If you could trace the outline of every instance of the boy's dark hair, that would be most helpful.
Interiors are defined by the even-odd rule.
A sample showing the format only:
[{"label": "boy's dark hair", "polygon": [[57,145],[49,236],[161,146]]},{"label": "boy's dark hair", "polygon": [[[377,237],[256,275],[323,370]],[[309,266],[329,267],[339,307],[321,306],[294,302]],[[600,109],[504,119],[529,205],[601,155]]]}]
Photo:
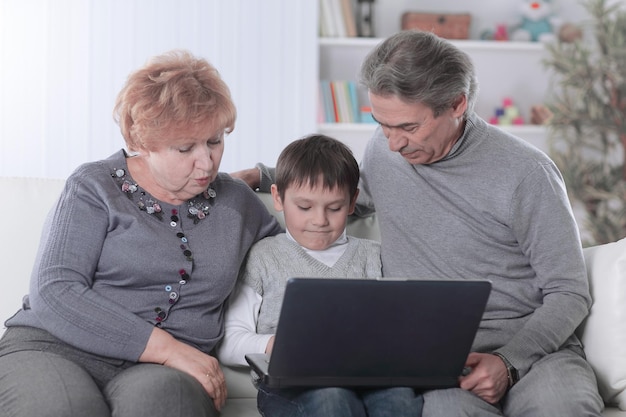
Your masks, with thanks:
[{"label": "boy's dark hair", "polygon": [[335,139],[325,135],[313,134],[294,141],[285,147],[279,156],[276,166],[276,179],[275,183],[281,199],[284,199],[285,190],[291,186],[299,187],[303,185],[314,187],[320,186],[324,189],[333,189],[337,187],[345,188],[349,193],[351,200],[357,192],[360,172],[358,164],[351,151],[346,145]]}]

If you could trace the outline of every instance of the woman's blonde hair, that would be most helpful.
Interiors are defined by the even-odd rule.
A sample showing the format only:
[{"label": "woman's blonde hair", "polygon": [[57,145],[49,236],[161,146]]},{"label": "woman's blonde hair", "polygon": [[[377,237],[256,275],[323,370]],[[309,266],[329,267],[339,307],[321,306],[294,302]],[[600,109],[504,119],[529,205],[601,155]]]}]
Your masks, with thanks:
[{"label": "woman's blonde hair", "polygon": [[216,131],[223,128],[226,133],[233,131],[236,118],[236,109],[230,95],[230,90],[221,78],[217,69],[205,60],[194,56],[186,50],[174,50],[150,59],[145,66],[130,74],[125,85],[118,95],[113,113],[129,150],[151,149],[168,141],[175,132],[193,132],[195,128],[205,130],[208,124],[214,126]]}]

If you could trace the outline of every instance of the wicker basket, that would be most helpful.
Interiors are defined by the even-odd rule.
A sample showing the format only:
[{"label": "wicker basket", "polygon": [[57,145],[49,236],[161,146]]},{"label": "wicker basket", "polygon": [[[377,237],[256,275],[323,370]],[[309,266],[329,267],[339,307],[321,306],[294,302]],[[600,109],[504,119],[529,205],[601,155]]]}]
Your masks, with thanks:
[{"label": "wicker basket", "polygon": [[406,12],[402,16],[401,25],[402,30],[414,29],[430,31],[443,38],[450,39],[469,39],[469,28],[472,16],[468,13],[460,14],[442,14],[414,12]]}]

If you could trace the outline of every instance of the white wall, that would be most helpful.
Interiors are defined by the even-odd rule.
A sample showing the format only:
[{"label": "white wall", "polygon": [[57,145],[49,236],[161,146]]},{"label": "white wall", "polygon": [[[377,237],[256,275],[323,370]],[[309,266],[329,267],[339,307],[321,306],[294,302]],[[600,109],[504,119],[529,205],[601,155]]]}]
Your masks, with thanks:
[{"label": "white wall", "polygon": [[273,163],[280,150],[290,141],[315,129],[315,96],[317,89],[317,3],[308,1],[268,0],[2,0],[0,4],[0,175],[65,177],[81,162],[104,158],[124,145],[117,126],[112,119],[114,100],[128,73],[142,65],[149,57],[173,48],[185,48],[207,59],[216,66],[231,89],[239,114],[236,129],[227,139],[222,171],[230,171],[251,166],[258,161]]},{"label": "white wall", "polygon": [[[231,88],[239,113],[236,131],[228,137],[222,170],[227,172],[251,166],[259,160],[271,164],[287,142],[316,129],[316,104],[318,60],[317,31],[317,1],[305,0],[0,0],[0,175],[66,177],[79,163],[106,157],[124,144],[111,115],[114,100],[128,73],[141,65],[151,56],[172,48],[182,47],[206,58],[216,65]],[[472,37],[500,22],[513,24],[519,17],[517,10],[522,0],[481,0],[479,9],[472,3],[465,7],[457,0],[375,0],[375,25],[378,36],[387,36],[399,29],[401,14],[406,11],[457,12],[466,10],[472,14]],[[579,0],[552,0],[557,13],[566,21],[578,21],[583,15]],[[608,0],[612,3],[626,3],[626,0]]]}]

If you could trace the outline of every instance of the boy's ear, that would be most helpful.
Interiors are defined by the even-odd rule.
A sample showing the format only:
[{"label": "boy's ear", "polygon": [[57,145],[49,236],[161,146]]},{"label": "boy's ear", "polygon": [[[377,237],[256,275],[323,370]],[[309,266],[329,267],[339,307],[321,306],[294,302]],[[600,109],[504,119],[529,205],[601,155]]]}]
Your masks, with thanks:
[{"label": "boy's ear", "polygon": [[359,193],[360,190],[357,188],[356,192],[354,194],[351,199],[349,210],[348,214],[350,215],[354,213],[355,209],[356,203]]},{"label": "boy's ear", "polygon": [[276,185],[272,183],[271,187],[270,191],[271,191],[274,208],[275,210],[279,212],[283,211],[283,204],[281,199]]}]

